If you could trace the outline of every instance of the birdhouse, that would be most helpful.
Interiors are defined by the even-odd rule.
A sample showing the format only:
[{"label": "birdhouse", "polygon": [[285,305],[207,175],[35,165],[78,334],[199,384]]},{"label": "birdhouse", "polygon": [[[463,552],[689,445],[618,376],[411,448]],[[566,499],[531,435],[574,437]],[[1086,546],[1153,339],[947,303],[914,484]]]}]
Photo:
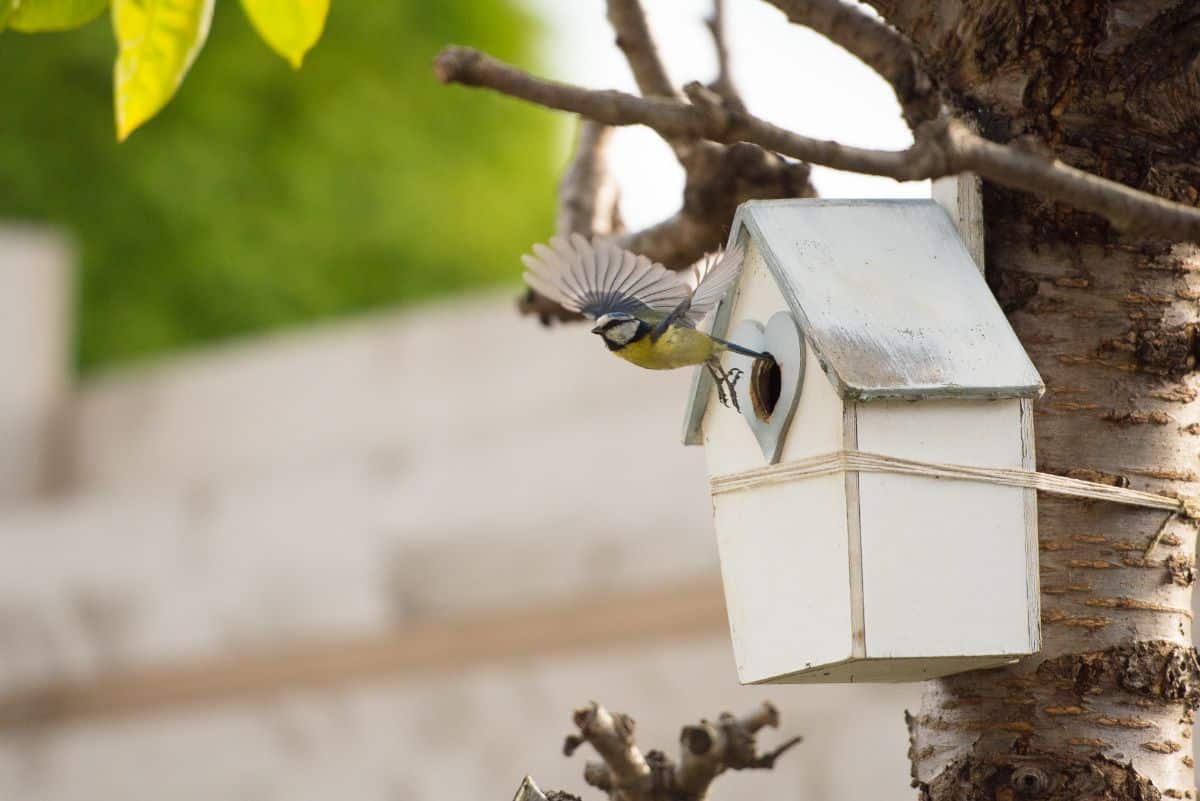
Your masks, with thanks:
[{"label": "birdhouse", "polygon": [[705,446],[723,581],[738,674],[742,683],[876,682],[911,681],[1003,664],[1038,650],[1040,639],[1035,490],[994,481],[1004,471],[1035,470],[1031,400],[1042,392],[1043,384],[944,210],[931,201],[833,201],[803,200],[745,202],[735,216],[729,241],[746,249],[742,273],[715,313],[712,334],[775,358],[766,361],[725,354],[740,410],[719,404],[713,380],[702,370],[696,376],[685,422],[685,443]]}]

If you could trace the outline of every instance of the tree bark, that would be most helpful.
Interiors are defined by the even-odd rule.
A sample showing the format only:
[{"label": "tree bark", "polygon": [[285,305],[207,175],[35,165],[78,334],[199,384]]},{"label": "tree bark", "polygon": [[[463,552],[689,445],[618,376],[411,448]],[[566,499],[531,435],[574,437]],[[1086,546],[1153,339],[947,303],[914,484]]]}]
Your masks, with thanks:
[{"label": "tree bark", "polygon": [[[1150,551],[1164,513],[1042,495],[1039,499],[1044,650],[1010,668],[966,674],[926,683],[921,711],[909,719],[914,784],[925,799],[1193,799],[1192,722],[1200,697],[1200,671],[1191,637],[1191,595],[1194,578],[1195,521],[1171,519]],[[1116,483],[1165,494],[1196,494],[1200,451],[1196,373],[1200,253],[1196,246],[1119,236],[1100,219],[985,183],[988,279],[1048,386],[1035,408],[1038,470]],[[1194,3],[1074,3],[925,0],[909,3],[877,1],[871,4],[915,44],[955,112],[975,120],[987,139],[1012,143],[1033,135],[1065,162],[1156,194],[1194,204],[1199,167],[1196,122],[1200,117],[1200,11]]]}]

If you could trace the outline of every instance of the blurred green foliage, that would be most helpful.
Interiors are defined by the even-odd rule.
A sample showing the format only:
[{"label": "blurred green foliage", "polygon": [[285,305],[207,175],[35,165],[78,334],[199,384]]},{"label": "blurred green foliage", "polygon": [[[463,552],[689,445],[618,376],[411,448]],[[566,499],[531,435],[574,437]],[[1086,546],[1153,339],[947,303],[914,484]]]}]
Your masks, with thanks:
[{"label": "blurred green foliage", "polygon": [[437,84],[429,65],[442,45],[455,42],[479,46],[518,63],[529,63],[538,28],[531,18],[498,0],[394,1],[334,0],[324,37],[296,73],[259,40],[236,3],[220,0],[208,43],[174,101],[154,120],[119,147],[113,137],[111,79],[114,48],[107,16],[79,31],[39,36],[0,35],[0,217],[59,222],[75,235],[81,259],[78,358],[83,369],[245,333],[421,298],[461,288],[516,280],[519,254],[551,227],[557,137],[553,117],[489,95]]}]

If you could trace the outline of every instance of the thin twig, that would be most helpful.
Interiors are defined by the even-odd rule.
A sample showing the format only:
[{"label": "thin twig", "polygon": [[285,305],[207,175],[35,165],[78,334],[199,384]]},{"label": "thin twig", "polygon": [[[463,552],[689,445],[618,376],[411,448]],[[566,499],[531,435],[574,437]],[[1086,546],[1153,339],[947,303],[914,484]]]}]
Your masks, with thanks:
[{"label": "thin twig", "polygon": [[776,761],[782,755],[796,745],[804,741],[802,736],[795,736],[770,751],[759,756],[755,763],[751,767],[759,769],[773,769]]},{"label": "thin twig", "polygon": [[640,98],[614,91],[597,91],[540,79],[476,51],[463,48],[447,48],[434,62],[442,81],[485,87],[548,107],[573,112],[610,125],[647,125],[665,136],[700,136],[720,143],[751,142],[777,153],[835,169],[911,181],[972,172],[998,184],[1031,192],[1103,216],[1118,228],[1167,239],[1200,241],[1200,211],[1079,170],[1030,149],[1002,145],[981,138],[955,119],[941,119],[924,124],[915,131],[915,145],[903,151],[885,151],[852,147],[835,142],[810,138],[778,127],[755,116],[725,108],[713,92],[694,82],[685,88],[692,104],[658,98]]},{"label": "thin twig", "polygon": [[713,40],[717,64],[717,75],[709,87],[724,99],[726,104],[737,110],[745,111],[746,107],[737,90],[732,77],[729,49],[727,43],[727,32],[724,0],[713,0],[712,14],[706,18],[705,23]]},{"label": "thin twig", "polygon": [[670,79],[651,35],[639,0],[607,0],[607,17],[616,35],[616,43],[624,54],[642,95],[676,98],[680,95]]}]

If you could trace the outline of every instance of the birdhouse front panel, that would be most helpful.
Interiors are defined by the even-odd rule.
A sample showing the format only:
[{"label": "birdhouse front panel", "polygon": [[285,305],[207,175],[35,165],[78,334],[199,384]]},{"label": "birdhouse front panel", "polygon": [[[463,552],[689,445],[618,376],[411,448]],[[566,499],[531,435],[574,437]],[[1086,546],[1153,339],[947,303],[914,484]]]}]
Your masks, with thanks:
[{"label": "birdhouse front panel", "polygon": [[739,410],[717,403],[711,380],[698,374],[685,423],[685,443],[704,445],[713,489],[714,517],[737,669],[742,682],[906,681],[1003,664],[1040,647],[1034,491],[990,482],[936,477],[926,467],[944,465],[994,469],[1034,469],[1030,399],[1041,391],[1040,380],[943,210],[931,202],[786,200],[744,203],[734,221],[730,245],[740,244],[745,254],[741,277],[717,309],[712,334],[772,357],[764,360],[726,353],[725,370],[734,372]]},{"label": "birdhouse front panel", "polygon": [[[724,584],[741,590],[726,597],[730,623],[738,649],[739,675],[750,664],[757,676],[793,672],[798,659],[818,663],[842,661],[852,651],[852,600],[845,570],[812,569],[819,566],[850,564],[846,508],[846,481],[843,475],[816,476],[798,485],[773,485],[752,493],[733,493],[714,497],[713,503]],[[803,369],[794,370],[803,376],[780,459],[790,461],[842,449],[844,402],[824,376],[815,354],[805,344]],[[742,415],[715,402],[709,404],[702,431],[710,475],[731,474],[763,465],[763,453]],[[725,301],[732,304],[734,320],[766,320],[788,307],[756,243],[747,240],[741,280]],[[753,414],[753,403],[741,403],[746,414]],[[756,547],[741,547],[749,536]]]}]

